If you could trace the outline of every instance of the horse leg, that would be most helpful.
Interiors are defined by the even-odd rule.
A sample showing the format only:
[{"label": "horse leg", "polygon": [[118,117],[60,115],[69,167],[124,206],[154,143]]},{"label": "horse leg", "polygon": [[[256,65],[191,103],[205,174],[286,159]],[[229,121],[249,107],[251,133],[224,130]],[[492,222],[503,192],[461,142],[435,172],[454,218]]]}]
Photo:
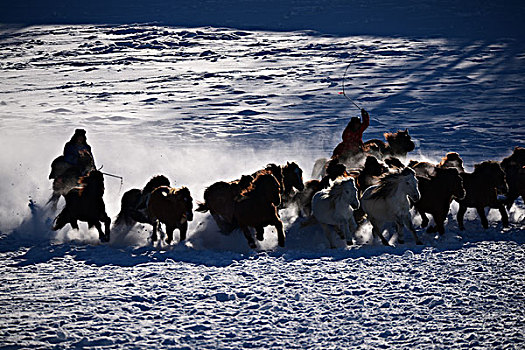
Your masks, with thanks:
[{"label": "horse leg", "polygon": [[154,221],[153,219],[153,231],[151,237],[152,242],[158,241],[157,240],[157,232],[159,224],[159,221],[155,219]]},{"label": "horse leg", "polygon": [[352,237],[353,235],[355,239],[355,233],[357,232],[358,226],[354,217],[354,215],[350,215],[347,227],[349,228],[348,235],[346,238],[347,245],[352,245],[353,243],[353,239]]},{"label": "horse leg", "polygon": [[488,227],[488,221],[483,207],[478,207],[480,206],[476,207],[477,212],[480,217],[481,222],[484,229],[487,229]]},{"label": "horse leg", "polygon": [[244,226],[240,228],[242,229],[242,230],[246,239],[247,239],[249,247],[253,249],[257,248],[254,240],[248,227],[246,226]]},{"label": "horse leg", "polygon": [[262,241],[264,240],[264,227],[262,226],[257,226],[256,228],[255,226],[256,232],[256,236],[257,240]]},{"label": "horse leg", "polygon": [[403,225],[408,228],[411,232],[417,245],[421,245],[423,244],[420,240],[417,234],[411,219],[410,215],[409,214],[404,217],[403,218]]},{"label": "horse leg", "polygon": [[496,207],[500,212],[502,219],[502,221],[503,227],[508,228],[509,226],[509,219],[508,214],[503,203],[498,203]]},{"label": "horse leg", "polygon": [[460,230],[465,230],[464,223],[464,216],[467,210],[467,207],[463,204],[460,203],[459,205],[459,209],[457,214],[457,218],[458,224]]},{"label": "horse leg", "polygon": [[283,229],[283,225],[280,219],[278,217],[277,220],[274,225],[276,227],[277,231],[278,240],[278,244],[280,247],[284,247],[285,245],[285,237]]},{"label": "horse leg", "polygon": [[176,228],[168,224],[166,224],[166,243],[170,245],[173,240],[173,234],[175,229]]},{"label": "horse leg", "polygon": [[372,233],[377,237],[379,237],[383,245],[388,246],[389,246],[389,244],[387,240],[385,239],[380,230],[380,226],[374,221],[371,221],[373,228]]},{"label": "horse leg", "polygon": [[56,231],[61,229],[70,221],[69,218],[69,214],[68,216],[66,210],[64,210],[56,217],[55,222],[52,228],[52,229]]},{"label": "horse leg", "polygon": [[396,229],[398,236],[397,241],[398,239],[398,243],[403,244],[404,244],[404,227],[403,223],[398,221],[397,223],[396,221]]},{"label": "horse leg", "polygon": [[429,222],[429,220],[425,212],[416,208],[417,211],[420,215],[422,219],[421,227],[424,228],[428,226]]},{"label": "horse leg", "polygon": [[188,223],[186,222],[182,223],[179,228],[180,234],[180,240],[179,242],[185,241],[186,240],[186,236],[188,227]]},{"label": "horse leg", "polygon": [[108,215],[104,212],[101,217],[100,222],[101,220],[104,224],[104,228],[105,240],[107,242],[109,242],[110,238],[110,230],[111,220]]},{"label": "horse leg", "polygon": [[327,224],[322,223],[320,224],[329,242],[330,248],[330,249],[334,249],[335,247],[334,242],[333,244],[332,237],[331,239],[332,234]]},{"label": "horse leg", "polygon": [[90,227],[92,227],[94,226],[97,230],[99,234],[99,240],[102,242],[108,242],[108,239],[107,241],[106,236],[102,230],[101,223],[98,221],[94,222],[92,222],[88,223]]}]

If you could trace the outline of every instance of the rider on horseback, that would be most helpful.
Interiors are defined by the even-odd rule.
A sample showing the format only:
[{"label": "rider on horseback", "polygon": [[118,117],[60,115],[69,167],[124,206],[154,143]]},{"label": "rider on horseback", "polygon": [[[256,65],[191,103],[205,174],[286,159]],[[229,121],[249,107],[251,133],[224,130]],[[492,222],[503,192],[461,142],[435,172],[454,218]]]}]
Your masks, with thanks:
[{"label": "rider on horseback", "polygon": [[94,158],[91,151],[91,147],[87,144],[86,131],[83,129],[76,129],[74,134],[69,142],[67,142],[64,148],[64,160],[72,166],[70,167],[76,168],[81,176],[85,175],[91,170],[95,168],[94,162]]},{"label": "rider on horseback", "polygon": [[359,117],[352,117],[350,121],[343,132],[342,137],[343,141],[337,145],[333,152],[332,158],[336,158],[349,153],[355,154],[363,150],[364,145],[362,139],[363,134],[366,129],[369,125],[370,118],[368,113],[365,109],[361,109],[362,122]]},{"label": "rider on horseback", "polygon": [[95,169],[94,159],[91,151],[91,147],[87,144],[86,133],[85,129],[76,129],[75,132],[70,141],[67,142],[64,148],[64,154],[54,160],[51,166],[52,170],[49,176],[49,179],[56,179],[60,181],[64,176],[71,176],[78,177],[86,175],[91,170]]}]

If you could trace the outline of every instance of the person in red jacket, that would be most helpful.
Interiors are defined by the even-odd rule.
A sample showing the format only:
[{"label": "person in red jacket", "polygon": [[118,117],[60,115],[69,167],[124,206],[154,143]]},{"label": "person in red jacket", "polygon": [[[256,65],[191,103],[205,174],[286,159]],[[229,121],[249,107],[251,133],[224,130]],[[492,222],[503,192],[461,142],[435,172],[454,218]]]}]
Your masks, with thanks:
[{"label": "person in red jacket", "polygon": [[366,129],[369,125],[370,118],[368,112],[362,108],[361,111],[362,120],[358,117],[352,117],[350,121],[343,132],[342,137],[343,141],[337,145],[333,152],[332,158],[340,157],[340,156],[351,153],[353,154],[357,153],[362,150],[364,145],[362,139],[363,134]]}]

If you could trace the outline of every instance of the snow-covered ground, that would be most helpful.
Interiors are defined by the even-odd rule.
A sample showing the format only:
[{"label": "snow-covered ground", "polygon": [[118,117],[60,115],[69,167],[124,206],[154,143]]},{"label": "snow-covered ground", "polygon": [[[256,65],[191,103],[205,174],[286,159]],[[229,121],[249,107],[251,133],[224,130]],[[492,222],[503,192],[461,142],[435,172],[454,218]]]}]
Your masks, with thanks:
[{"label": "snow-covered ground", "polygon": [[[113,219],[120,209],[120,198],[125,190],[142,186],[154,174],[165,174],[178,186],[188,186],[195,200],[202,200],[203,189],[217,180],[232,180],[274,162],[296,161],[305,171],[306,181],[316,158],[329,156],[349,118],[360,112],[340,94],[345,69],[351,61],[345,81],[345,93],[370,112],[372,120],[364,139],[381,138],[384,132],[408,128],[418,147],[408,158],[438,161],[448,150],[461,153],[469,171],[479,160],[502,160],[516,146],[525,144],[525,44],[512,34],[497,39],[475,35],[442,36],[356,35],[331,36],[308,31],[276,32],[212,27],[184,28],[160,25],[76,25],[6,26],[0,38],[0,292],[0,347],[227,348],[476,348],[522,348],[525,342],[524,287],[525,206],[521,200],[510,212],[511,227],[503,231],[496,210],[489,213],[490,228],[484,232],[474,211],[468,211],[465,233],[458,230],[454,205],[443,238],[418,232],[426,246],[416,246],[408,234],[406,244],[386,248],[371,239],[369,223],[358,231],[358,246],[330,250],[322,230],[315,225],[303,228],[290,210],[281,212],[287,234],[287,247],[278,250],[275,230],[268,228],[257,252],[250,251],[240,231],[223,237],[208,214],[196,214],[185,244],[152,246],[147,240],[150,227],[138,225],[129,232],[113,231],[110,244],[98,244],[97,234],[82,224],[79,233],[66,228],[56,234],[48,229],[55,214],[43,206],[50,194],[49,165],[78,126],[85,128],[98,166],[125,179],[122,188],[118,179],[106,178],[105,202]],[[37,205],[28,207],[30,197]]]}]

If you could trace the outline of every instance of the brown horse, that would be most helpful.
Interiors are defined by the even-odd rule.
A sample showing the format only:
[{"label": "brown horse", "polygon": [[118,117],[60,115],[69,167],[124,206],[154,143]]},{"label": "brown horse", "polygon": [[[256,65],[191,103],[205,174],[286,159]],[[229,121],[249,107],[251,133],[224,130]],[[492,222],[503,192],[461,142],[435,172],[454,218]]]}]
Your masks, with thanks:
[{"label": "brown horse", "polygon": [[440,163],[436,165],[432,164],[428,162],[420,162],[413,160],[410,161],[408,166],[412,168],[416,172],[417,176],[430,177],[435,175],[436,168],[455,168],[460,173],[464,173],[463,161],[457,152],[449,152],[442,159]]},{"label": "brown horse", "polygon": [[166,235],[167,233],[166,243],[169,244],[173,241],[173,233],[175,229],[179,229],[180,233],[180,241],[185,241],[188,225],[188,221],[193,221],[193,201],[189,189],[185,187],[179,189],[171,188],[167,186],[161,186],[152,191],[147,208],[149,217],[153,223],[153,230],[151,238],[152,242],[157,241],[157,231],[160,223],[164,223],[166,227]]},{"label": "brown horse", "polygon": [[399,130],[395,133],[385,133],[384,135],[386,142],[376,139],[369,140],[364,143],[365,152],[375,155],[377,158],[382,159],[388,156],[399,157],[397,156],[405,157],[407,153],[412,151],[415,149],[415,145],[411,138],[407,128],[405,131]]},{"label": "brown horse", "polygon": [[287,162],[286,166],[282,166],[283,183],[282,202],[282,207],[286,207],[290,202],[293,202],[295,193],[294,194],[294,189],[299,192],[304,190],[305,186],[303,180],[302,174],[303,172],[301,168],[294,162]]},{"label": "brown horse", "polygon": [[372,156],[367,156],[364,167],[359,173],[357,177],[357,186],[358,192],[360,197],[365,190],[369,187],[378,184],[378,177],[388,172],[390,170],[386,166],[380,163],[376,157]]},{"label": "brown horse", "polygon": [[249,187],[254,178],[249,175],[243,175],[241,179],[229,182],[220,181],[213,184],[204,190],[204,203],[198,203],[197,211],[202,213],[209,211],[222,233],[228,233],[234,230],[237,226],[234,220],[234,205],[235,199],[240,195],[242,191]]},{"label": "brown horse", "polygon": [[153,190],[161,186],[170,186],[170,182],[166,176],[158,175],[151,178],[142,190],[138,189],[132,189],[124,193],[121,202],[121,210],[115,221],[115,225],[119,225],[124,224],[128,226],[133,226],[136,222],[152,224],[153,226],[153,223],[148,216],[147,211],[147,203]]},{"label": "brown horse", "polygon": [[461,230],[465,229],[463,221],[464,215],[468,207],[475,207],[481,220],[482,225],[485,229],[488,228],[488,222],[484,210],[485,207],[496,208],[501,212],[503,227],[508,227],[508,215],[502,202],[497,199],[498,191],[502,194],[507,193],[508,189],[503,170],[498,162],[490,161],[486,161],[475,165],[475,169],[473,173],[461,173],[466,194],[464,199],[458,200],[459,208],[457,215],[458,225]]},{"label": "brown horse", "polygon": [[501,166],[505,173],[509,189],[505,203],[507,210],[511,208],[516,199],[521,196],[525,201],[525,148],[521,147],[516,147],[511,155],[503,159]]},{"label": "brown horse", "polygon": [[465,191],[463,187],[463,181],[457,169],[453,168],[436,168],[434,175],[429,178],[420,176],[417,176],[418,182],[418,187],[421,195],[420,200],[415,203],[416,209],[422,217],[422,227],[427,227],[429,220],[425,213],[429,213],[433,216],[436,226],[427,228],[427,232],[432,233],[437,231],[441,234],[445,233],[444,223],[449,211],[451,202],[453,198],[460,200],[465,197]]},{"label": "brown horse", "polygon": [[[105,205],[103,200],[104,188],[104,180],[103,175],[100,171],[94,170],[80,180],[83,187],[74,188],[65,195],[66,205],[59,215],[55,219],[53,230],[59,230],[69,223],[73,229],[78,229],[78,220],[87,222],[90,228],[95,227],[99,233],[99,239],[103,242],[108,242],[110,238],[110,230],[109,226],[111,221],[105,210]],[[102,231],[100,222],[105,223],[105,232]]]},{"label": "brown horse", "polygon": [[285,242],[285,238],[283,230],[283,225],[278,213],[277,208],[281,202],[280,185],[273,175],[268,172],[266,173],[260,173],[253,182],[250,187],[245,190],[238,199],[235,200],[234,213],[234,217],[239,226],[242,230],[248,242],[249,246],[253,249],[256,245],[251,233],[249,227],[255,228],[256,232],[256,237],[261,242],[264,238],[264,226],[273,225],[277,230],[279,246],[284,247]]}]

